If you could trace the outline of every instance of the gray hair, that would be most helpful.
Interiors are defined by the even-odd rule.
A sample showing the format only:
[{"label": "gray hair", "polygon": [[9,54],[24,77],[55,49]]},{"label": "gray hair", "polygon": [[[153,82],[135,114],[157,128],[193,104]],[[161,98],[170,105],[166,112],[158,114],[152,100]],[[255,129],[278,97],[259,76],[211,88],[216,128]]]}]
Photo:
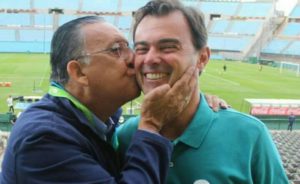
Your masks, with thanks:
[{"label": "gray hair", "polygon": [[135,21],[133,29],[133,38],[135,42],[135,35],[137,27],[144,17],[149,15],[151,16],[155,16],[159,17],[161,16],[165,16],[175,11],[179,11],[183,14],[187,21],[191,32],[192,40],[195,49],[198,50],[206,46],[207,42],[207,31],[205,26],[204,15],[199,11],[191,7],[187,7],[182,4],[177,0],[154,0],[150,1],[144,6],[139,9],[135,12],[134,17]]},{"label": "gray hair", "polygon": [[[67,71],[67,65],[69,61],[74,60],[78,60],[78,57],[84,52],[85,48],[84,38],[84,34],[82,30],[82,27],[88,24],[92,24],[101,22],[105,22],[103,18],[96,16],[88,16],[84,17],[78,18],[64,24],[57,29],[53,36],[51,43],[50,63],[51,67],[51,73],[50,80],[58,83],[64,86],[68,82],[69,78]],[[86,62],[88,61],[83,61]]]}]

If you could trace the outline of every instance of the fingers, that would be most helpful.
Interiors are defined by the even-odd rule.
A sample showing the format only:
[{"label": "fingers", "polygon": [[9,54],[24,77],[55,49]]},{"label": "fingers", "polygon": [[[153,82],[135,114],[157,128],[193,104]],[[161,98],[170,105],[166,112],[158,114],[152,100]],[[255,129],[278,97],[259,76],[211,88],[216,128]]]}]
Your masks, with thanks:
[{"label": "fingers", "polygon": [[180,79],[177,81],[176,82],[172,87],[175,91],[176,90],[179,88],[186,88],[188,86],[194,86],[197,81],[196,79],[195,81],[195,76],[198,75],[198,69],[194,66],[192,66],[188,68]]},{"label": "fingers", "polygon": [[226,104],[228,103],[224,100],[222,98],[219,104],[222,109],[226,109],[232,107],[228,104]]},{"label": "fingers", "polygon": [[164,96],[170,89],[170,85],[168,84],[164,84],[160,86],[159,86],[152,90],[146,95],[145,94],[145,99],[159,99],[159,98]]},{"label": "fingers", "polygon": [[205,94],[205,96],[207,103],[212,110],[213,108],[213,104],[212,95],[208,94]]},{"label": "fingers", "polygon": [[187,105],[189,102],[194,91],[198,86],[198,76],[199,70],[194,66],[190,66],[183,75],[172,87],[169,92],[169,94],[173,94],[173,96],[176,96],[176,99],[185,102],[184,105]]},{"label": "fingers", "polygon": [[166,84],[164,84],[154,89],[147,94],[145,95],[141,108],[141,117],[139,125],[139,129],[144,129],[142,130],[158,133],[164,124],[165,123],[164,110],[161,109],[167,109],[168,104],[169,104],[168,100],[167,93],[170,89],[170,85]]},{"label": "fingers", "polygon": [[220,100],[217,96],[213,95],[206,95],[206,99],[208,103],[210,108],[215,112],[216,112],[218,111],[220,107],[219,108],[220,104]]},{"label": "fingers", "polygon": [[225,100],[219,98],[218,96],[206,94],[205,97],[208,104],[211,109],[212,107],[212,110],[216,112],[219,111],[220,107],[222,109],[226,109],[230,107]]}]

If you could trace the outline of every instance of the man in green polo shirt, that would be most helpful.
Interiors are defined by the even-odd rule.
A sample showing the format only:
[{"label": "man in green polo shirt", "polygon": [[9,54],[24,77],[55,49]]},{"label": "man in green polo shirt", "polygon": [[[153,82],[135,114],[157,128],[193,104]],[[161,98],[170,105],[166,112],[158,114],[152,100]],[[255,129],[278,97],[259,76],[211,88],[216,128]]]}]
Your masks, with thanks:
[{"label": "man in green polo shirt", "polygon": [[[211,110],[199,89],[195,89],[190,99],[186,99],[188,103],[185,110],[179,114],[174,114],[174,119],[161,129],[160,133],[171,140],[174,145],[174,149],[169,167],[167,183],[177,184],[225,184],[229,183],[240,184],[287,184],[288,180],[281,162],[280,156],[265,125],[253,117],[243,114],[232,109],[221,110],[215,113]],[[210,50],[207,46],[207,34],[202,14],[192,8],[186,7],[174,0],[152,0],[135,13],[135,24],[133,30],[135,50],[135,68],[137,72],[137,80],[145,94],[150,93],[152,89],[166,83],[173,84],[189,66],[196,66],[201,74],[209,60]],[[119,150],[124,153],[127,149],[133,133],[136,129],[140,118],[136,117],[129,120],[118,129]],[[140,114],[148,113],[144,111]],[[169,109],[160,109],[164,111]]]}]

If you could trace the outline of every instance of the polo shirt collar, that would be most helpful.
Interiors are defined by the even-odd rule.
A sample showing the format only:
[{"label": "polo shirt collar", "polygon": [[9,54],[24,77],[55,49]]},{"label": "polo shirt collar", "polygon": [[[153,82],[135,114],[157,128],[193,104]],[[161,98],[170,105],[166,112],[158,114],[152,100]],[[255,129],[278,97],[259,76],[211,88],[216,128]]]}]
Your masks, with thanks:
[{"label": "polo shirt collar", "polygon": [[212,125],[213,119],[215,115],[213,111],[209,106],[206,101],[204,95],[200,94],[200,103],[194,116],[192,120],[186,129],[181,136],[174,140],[173,143],[175,145],[179,142],[181,142],[189,146],[194,148],[198,148],[204,140]]}]

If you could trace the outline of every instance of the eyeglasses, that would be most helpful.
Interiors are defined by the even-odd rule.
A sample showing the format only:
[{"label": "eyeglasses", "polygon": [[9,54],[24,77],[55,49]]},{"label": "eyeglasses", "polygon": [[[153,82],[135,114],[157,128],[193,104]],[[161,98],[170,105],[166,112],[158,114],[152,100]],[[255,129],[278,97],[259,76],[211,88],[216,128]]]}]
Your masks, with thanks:
[{"label": "eyeglasses", "polygon": [[77,59],[84,57],[86,57],[94,55],[103,53],[107,53],[115,57],[120,58],[124,58],[128,57],[131,52],[131,50],[127,42],[116,42],[109,48],[108,48],[101,50],[90,53],[87,53],[83,55],[77,57]]}]

